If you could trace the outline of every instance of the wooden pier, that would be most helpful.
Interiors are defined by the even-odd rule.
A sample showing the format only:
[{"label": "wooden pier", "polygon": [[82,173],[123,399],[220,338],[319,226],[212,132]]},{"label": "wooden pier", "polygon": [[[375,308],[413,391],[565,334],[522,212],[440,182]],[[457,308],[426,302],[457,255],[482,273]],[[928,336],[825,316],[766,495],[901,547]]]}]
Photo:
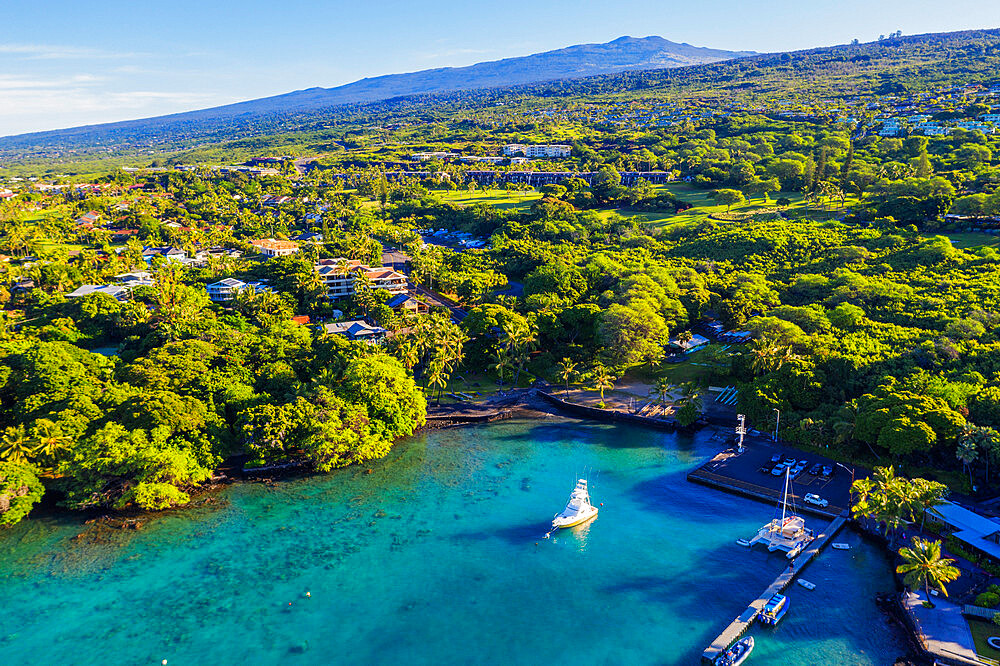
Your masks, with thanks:
[{"label": "wooden pier", "polygon": [[801,571],[827,544],[842,528],[848,520],[848,514],[844,512],[838,516],[826,527],[825,531],[814,539],[808,548],[796,557],[792,568],[787,568],[779,574],[772,584],[756,599],[752,601],[745,611],[738,616],[712,643],[703,653],[702,659],[711,662],[744,634],[773,595],[786,589],[791,584]]}]

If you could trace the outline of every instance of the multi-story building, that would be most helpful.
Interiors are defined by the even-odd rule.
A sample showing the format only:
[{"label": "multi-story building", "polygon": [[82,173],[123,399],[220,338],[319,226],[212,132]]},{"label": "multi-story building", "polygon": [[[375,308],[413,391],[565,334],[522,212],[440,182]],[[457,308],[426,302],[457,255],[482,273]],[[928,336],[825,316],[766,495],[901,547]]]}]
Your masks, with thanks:
[{"label": "multi-story building", "polygon": [[233,301],[237,295],[249,287],[252,287],[258,293],[266,291],[271,291],[271,288],[259,282],[253,282],[247,283],[234,278],[226,278],[218,282],[206,286],[210,300],[216,303],[225,303]]},{"label": "multi-story building", "polygon": [[327,287],[327,295],[330,300],[334,300],[353,295],[355,291],[355,285],[359,275],[366,275],[373,288],[382,289],[394,295],[406,292],[407,280],[405,275],[388,268],[372,268],[355,260],[335,259],[321,261],[315,268]]},{"label": "multi-story building", "polygon": [[522,144],[509,144],[504,146],[503,151],[504,156],[511,157],[511,156],[522,155],[528,157],[560,158],[569,157],[573,148],[569,145],[555,144],[530,145]]},{"label": "multi-story building", "polygon": [[291,241],[283,241],[270,238],[250,241],[250,244],[258,249],[259,253],[269,258],[287,256],[298,252],[300,246],[296,243]]}]

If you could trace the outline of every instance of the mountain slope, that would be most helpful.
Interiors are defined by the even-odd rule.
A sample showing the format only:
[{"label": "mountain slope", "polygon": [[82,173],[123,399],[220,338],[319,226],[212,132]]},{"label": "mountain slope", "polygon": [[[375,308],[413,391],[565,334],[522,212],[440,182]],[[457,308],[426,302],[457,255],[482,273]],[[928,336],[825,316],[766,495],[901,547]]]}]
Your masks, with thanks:
[{"label": "mountain slope", "polygon": [[715,62],[752,55],[748,52],[735,52],[697,47],[656,37],[638,38],[623,37],[604,44],[584,44],[532,55],[480,63],[465,67],[436,69],[368,78],[334,88],[314,88],[214,108],[147,119],[81,127],[0,138],[0,148],[21,148],[30,146],[79,145],[101,141],[107,137],[134,134],[133,139],[176,129],[186,134],[200,125],[229,121],[234,118],[319,111],[346,104],[365,103],[409,95],[506,87],[638,70],[660,69]]}]

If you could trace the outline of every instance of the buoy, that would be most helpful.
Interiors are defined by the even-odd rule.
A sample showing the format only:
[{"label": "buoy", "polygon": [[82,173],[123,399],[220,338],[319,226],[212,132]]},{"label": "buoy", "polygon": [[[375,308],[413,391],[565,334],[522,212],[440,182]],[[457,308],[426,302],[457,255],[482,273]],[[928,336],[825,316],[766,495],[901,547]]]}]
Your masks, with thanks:
[{"label": "buoy", "polygon": [[163,659],[161,662],[162,666],[166,666],[168,662],[167,659]]},{"label": "buoy", "polygon": [[292,602],[288,602],[288,606],[292,606],[293,605]]},{"label": "buoy", "polygon": [[305,593],[305,597],[309,598],[311,597],[311,593],[308,591]]},{"label": "buoy", "polygon": [[601,506],[603,507],[603,502],[601,502],[600,505]]}]

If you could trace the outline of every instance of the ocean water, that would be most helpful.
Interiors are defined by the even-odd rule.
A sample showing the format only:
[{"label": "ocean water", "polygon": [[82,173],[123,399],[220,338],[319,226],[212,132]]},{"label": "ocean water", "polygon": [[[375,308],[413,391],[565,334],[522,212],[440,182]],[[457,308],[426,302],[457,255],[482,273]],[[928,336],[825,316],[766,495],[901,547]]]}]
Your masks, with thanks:
[{"label": "ocean water", "polygon": [[[222,490],[203,505],[154,516],[136,531],[84,524],[77,516],[31,519],[0,535],[0,665],[99,664],[239,665],[284,664],[698,664],[702,650],[787,563],[781,555],[743,549],[734,543],[773,517],[774,507],[688,483],[684,475],[718,448],[707,430],[692,437],[552,417],[428,432],[399,443],[391,455],[371,466],[274,484],[238,484]],[[776,630],[752,629],[758,644],[750,664],[889,664],[905,651],[903,636],[886,622],[874,604],[874,594],[892,589],[889,561],[876,547],[847,531],[839,538],[855,546],[849,551],[827,550],[803,572],[818,589],[789,588],[790,612]],[[563,506],[579,474],[591,478],[593,501],[603,503],[599,517],[589,524],[544,540],[548,522]]]}]

